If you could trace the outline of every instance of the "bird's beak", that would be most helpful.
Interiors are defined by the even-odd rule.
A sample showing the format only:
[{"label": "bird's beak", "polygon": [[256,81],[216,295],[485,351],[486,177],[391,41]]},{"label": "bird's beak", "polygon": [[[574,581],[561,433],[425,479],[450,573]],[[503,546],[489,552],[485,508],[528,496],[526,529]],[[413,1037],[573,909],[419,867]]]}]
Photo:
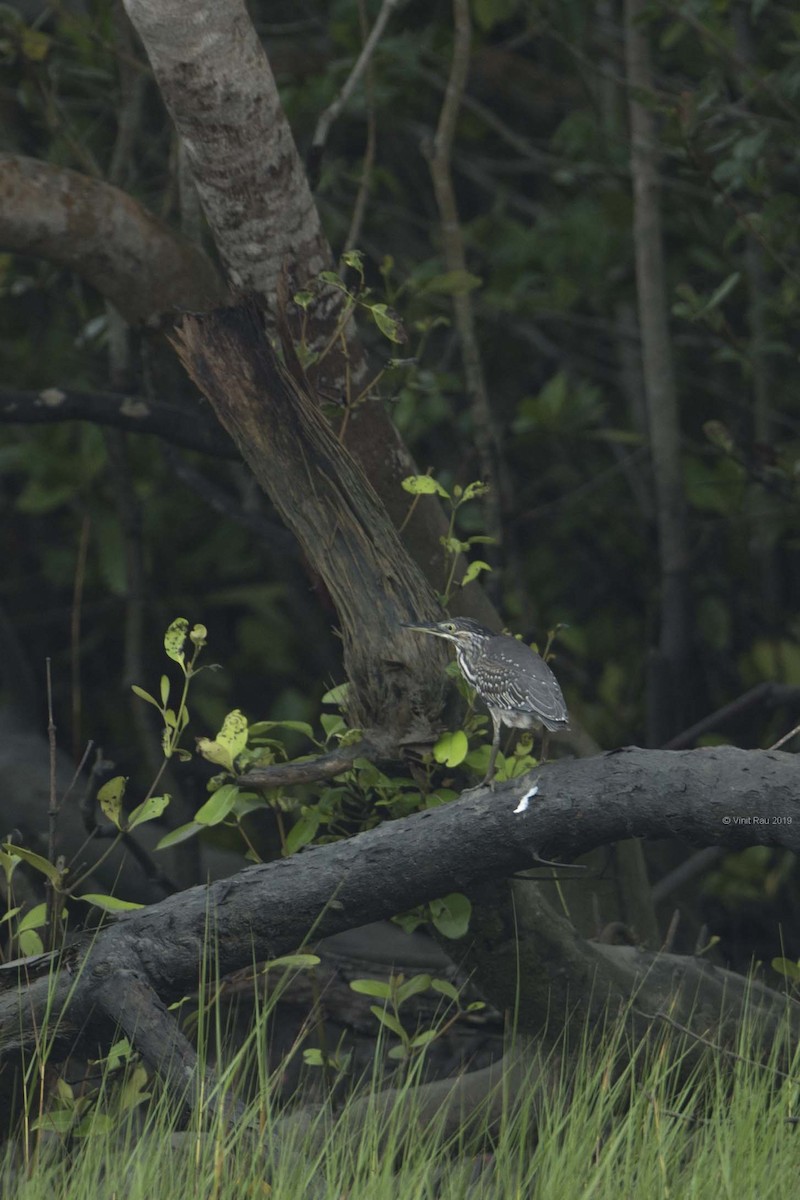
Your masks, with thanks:
[{"label": "bird's beak", "polygon": [[436,636],[444,636],[435,623],[400,623],[401,627],[408,630],[426,633]]}]

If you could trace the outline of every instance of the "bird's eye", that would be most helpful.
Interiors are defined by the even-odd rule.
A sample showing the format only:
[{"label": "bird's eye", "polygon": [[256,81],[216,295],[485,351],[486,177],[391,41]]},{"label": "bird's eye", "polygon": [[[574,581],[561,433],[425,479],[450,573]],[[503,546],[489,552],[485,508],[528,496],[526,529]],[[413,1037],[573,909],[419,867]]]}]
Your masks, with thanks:
[{"label": "bird's eye", "polygon": [[456,631],[456,627],[454,623],[450,622],[445,623],[445,631],[453,633]]}]

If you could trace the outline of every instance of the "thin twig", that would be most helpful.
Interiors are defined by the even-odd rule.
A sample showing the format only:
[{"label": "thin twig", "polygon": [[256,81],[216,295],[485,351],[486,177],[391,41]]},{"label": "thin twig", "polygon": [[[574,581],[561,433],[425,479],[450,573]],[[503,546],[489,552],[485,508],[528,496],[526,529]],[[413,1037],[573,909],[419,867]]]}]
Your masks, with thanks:
[{"label": "thin twig", "polygon": [[770,747],[768,749],[773,750],[778,749],[796,735],[800,730],[800,724],[796,724],[789,732],[784,735]]},{"label": "thin twig", "polygon": [[[649,1021],[661,1020],[688,1037],[693,1041],[704,1045],[717,1053],[723,1054],[745,1065],[765,1070],[765,1064],[756,1060],[747,1058],[738,1053],[710,1040],[696,1033],[661,1010],[651,1014],[639,1009],[635,1009],[636,1014]],[[775,1067],[768,1068],[775,1075],[793,1082],[798,1082],[798,1076],[787,1073]]]},{"label": "thin twig", "polygon": [[319,168],[324,148],[331,126],[343,110],[376,50],[378,44],[389,19],[400,0],[384,0],[372,29],[348,77],[338,95],[319,117],[310,148],[308,167],[313,186],[319,175]]},{"label": "thin twig", "polygon": [[[452,148],[469,70],[471,46],[471,26],[468,0],[453,0],[455,34],[449,76],[432,145],[422,145],[427,157],[439,215],[445,270],[461,274],[466,282],[467,262],[451,170]],[[472,410],[478,456],[483,477],[497,485],[487,495],[487,511],[489,531],[498,547],[502,543],[501,497],[504,492],[499,434],[492,416],[483,368],[479,352],[472,301],[466,287],[455,289],[452,299],[455,327],[457,332],[467,394]]]},{"label": "thin twig", "polygon": [[71,698],[72,736],[72,754],[74,759],[78,757],[78,751],[81,741],[82,698],[81,683],[80,641],[83,592],[85,581],[91,523],[91,517],[85,513],[81,526],[74,579],[70,619]]},{"label": "thin twig", "polygon": [[[800,703],[800,687],[777,684],[771,681],[763,681],[724,706],[703,718],[665,743],[661,749],[676,750],[689,748],[701,735],[724,728],[731,721],[742,717],[755,708],[773,709],[782,705],[797,707]],[[799,725],[769,749],[775,749],[800,729]]]},{"label": "thin twig", "polygon": [[[354,248],[360,237],[372,182],[372,175],[375,161],[377,145],[377,127],[375,103],[374,65],[371,59],[367,66],[364,85],[364,89],[367,124],[367,136],[360,179],[351,219],[344,247],[345,252]],[[358,10],[362,36],[365,46],[368,39],[365,0],[358,0]]]},{"label": "thin twig", "polygon": [[49,749],[49,793],[48,816],[48,859],[51,863],[55,857],[56,825],[59,808],[57,797],[56,764],[56,753],[57,749],[56,734],[56,727],[53,714],[51,664],[51,660],[49,656],[45,659],[46,667],[46,685],[48,720],[47,729]]},{"label": "thin twig", "polygon": [[[46,657],[46,682],[48,721],[47,727],[49,750],[49,793],[48,816],[48,861],[62,871],[63,867],[63,858],[56,859],[55,853],[57,820],[59,809],[57,794],[56,761],[57,741],[53,710],[51,659]],[[47,949],[52,950],[56,948],[59,910],[59,886],[49,875],[45,883],[47,916],[46,925],[46,933]]]}]

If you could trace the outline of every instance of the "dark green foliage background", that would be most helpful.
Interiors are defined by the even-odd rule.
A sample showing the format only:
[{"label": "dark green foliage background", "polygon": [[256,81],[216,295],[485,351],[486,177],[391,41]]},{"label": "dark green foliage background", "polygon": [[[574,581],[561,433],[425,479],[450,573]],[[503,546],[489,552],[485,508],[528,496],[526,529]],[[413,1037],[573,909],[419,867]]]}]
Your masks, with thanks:
[{"label": "dark green foliage background", "polygon": [[[511,628],[542,641],[562,621],[556,665],[571,710],[603,747],[644,739],[646,654],[654,639],[658,577],[652,492],[637,357],[631,189],[621,5],[580,0],[475,0],[472,72],[454,150],[454,173],[471,271],[482,281],[473,293],[482,356],[512,485],[493,592]],[[656,92],[646,100],[658,113],[662,142],[663,210],[690,529],[694,644],[688,710],[695,720],[765,678],[800,685],[797,504],[800,287],[800,14],[782,3],[700,0],[651,6]],[[466,483],[481,473],[443,274],[438,219],[422,145],[435,129],[453,41],[450,4],[411,2],[395,14],[374,59],[369,86],[359,88],[329,137],[316,196],[335,252],[342,250],[360,178],[370,108],[378,147],[365,220],[356,244],[366,253],[369,283],[399,311],[410,333],[409,355],[423,347],[417,368],[388,372],[384,395],[422,470],[431,467],[445,484]],[[159,673],[161,632],[178,613],[205,623],[223,673],[205,675],[193,698],[200,733],[210,733],[235,703],[252,717],[314,717],[321,692],[341,677],[333,610],[282,543],[270,550],[237,522],[219,516],[176,479],[173,462],[154,439],[127,440],[130,479],[138,504],[146,579],[145,646],[149,670]],[[130,716],[123,674],[127,578],[118,480],[103,432],[79,424],[47,429],[6,425],[0,446],[3,566],[0,604],[33,672],[35,687],[24,698],[18,676],[4,681],[8,704],[31,701],[42,721],[44,657],[51,655],[59,719],[70,723],[70,620],[80,529],[89,528],[80,648],[83,735],[130,754]],[[95,0],[86,10],[0,15],[6,148],[107,178],[122,100],[118,27],[108,0]],[[103,302],[66,271],[7,255],[0,257],[0,342],[6,387],[109,387],[108,317]],[[297,141],[305,153],[320,111],[336,96],[363,42],[356,2],[250,5],[278,79]],[[151,80],[122,186],[168,221],[178,220],[175,138]],[[238,467],[189,455],[193,467],[240,504],[271,516]],[[767,745],[786,728],[786,717],[756,715],[729,732],[743,746]],[[146,392],[151,349],[136,336],[126,388]],[[768,396],[767,436],[756,434],[753,398],[760,387]],[[465,505],[465,532],[481,532],[482,509]],[[190,387],[176,375],[172,400],[195,404]],[[367,329],[377,363],[390,353]]]}]

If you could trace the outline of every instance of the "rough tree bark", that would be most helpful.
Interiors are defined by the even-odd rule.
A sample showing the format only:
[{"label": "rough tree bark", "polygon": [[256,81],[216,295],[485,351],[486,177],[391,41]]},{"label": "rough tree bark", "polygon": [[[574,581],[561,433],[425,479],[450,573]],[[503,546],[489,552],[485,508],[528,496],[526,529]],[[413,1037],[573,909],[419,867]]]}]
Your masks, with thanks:
[{"label": "rough tree bark", "polygon": [[[241,0],[221,0],[192,6],[190,20],[183,0],[124,0],[128,14],[143,43],[172,120],[185,145],[191,169],[217,249],[232,281],[242,290],[258,292],[277,315],[278,279],[285,270],[294,285],[303,284],[334,262],[284,111],[269,63]],[[380,497],[395,527],[402,525],[408,513],[408,497],[400,481],[417,469],[380,400],[368,396],[353,412],[347,424],[346,443]],[[432,506],[417,506],[403,531],[403,541],[425,574],[440,591],[444,584],[440,537],[447,532],[444,514]],[[317,382],[340,397],[365,381],[366,367],[359,341],[349,329],[347,357],[332,354]],[[309,342],[326,343],[344,302],[340,291],[329,289],[311,315]],[[498,615],[481,589],[470,584],[457,597],[454,608],[498,628]]]},{"label": "rough tree bark", "polygon": [[264,315],[258,305],[251,301],[238,307],[182,318],[175,336],[175,346],[191,377],[213,405],[217,415],[327,587],[341,621],[345,668],[354,692],[347,702],[352,723],[366,728],[379,746],[382,740],[392,751],[401,739],[428,739],[442,703],[444,653],[436,654],[398,626],[422,613],[435,620],[439,610],[434,593],[403,547],[375,492],[336,437],[306,388],[280,364],[266,337]]}]

